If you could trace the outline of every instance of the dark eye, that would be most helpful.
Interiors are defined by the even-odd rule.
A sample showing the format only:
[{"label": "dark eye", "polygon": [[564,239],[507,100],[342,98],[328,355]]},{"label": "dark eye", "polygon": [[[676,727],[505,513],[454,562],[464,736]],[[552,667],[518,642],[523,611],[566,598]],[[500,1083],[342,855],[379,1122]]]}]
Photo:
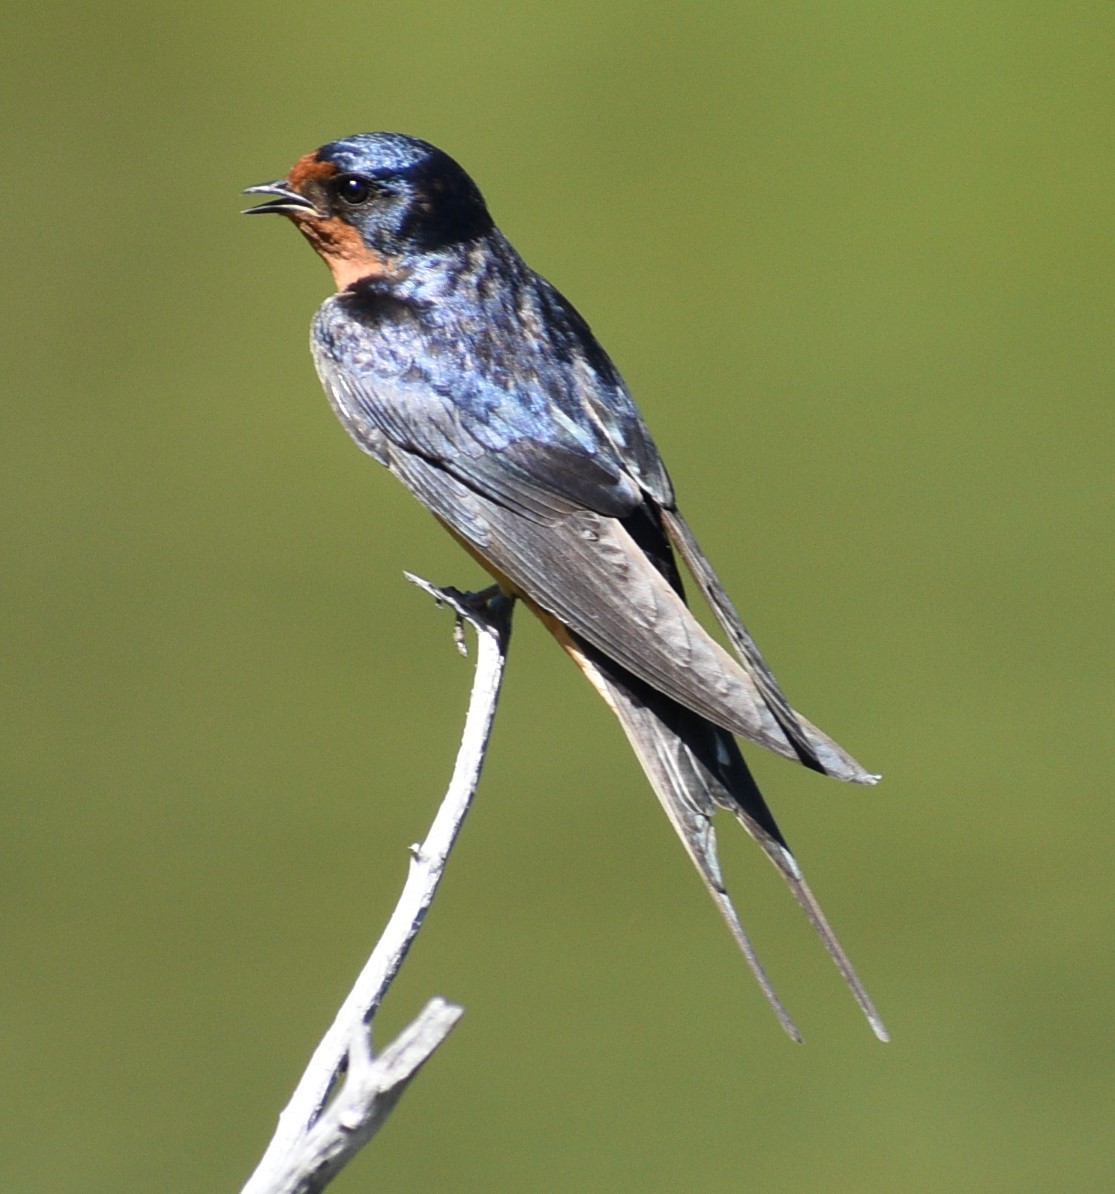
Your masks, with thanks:
[{"label": "dark eye", "polygon": [[346,175],[340,177],[335,184],[337,194],[345,203],[355,206],[362,204],[371,196],[371,185],[368,180],[358,175]]}]

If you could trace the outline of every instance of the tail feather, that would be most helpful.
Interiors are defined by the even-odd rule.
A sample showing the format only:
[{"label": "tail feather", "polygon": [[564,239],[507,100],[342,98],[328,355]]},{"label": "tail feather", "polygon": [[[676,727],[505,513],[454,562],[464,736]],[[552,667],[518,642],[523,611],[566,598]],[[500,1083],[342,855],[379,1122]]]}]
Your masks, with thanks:
[{"label": "tail feather", "polygon": [[585,644],[565,644],[583,671],[614,711],[661,804],[709,892],[721,912],[759,986],[786,1033],[797,1042],[803,1040],[766,973],[728,895],[719,867],[712,816],[717,806],[730,810],[775,866],[809,919],[876,1036],[883,1041],[890,1040],[879,1014],[808,885],[755,782],[732,735],[655,690]]}]

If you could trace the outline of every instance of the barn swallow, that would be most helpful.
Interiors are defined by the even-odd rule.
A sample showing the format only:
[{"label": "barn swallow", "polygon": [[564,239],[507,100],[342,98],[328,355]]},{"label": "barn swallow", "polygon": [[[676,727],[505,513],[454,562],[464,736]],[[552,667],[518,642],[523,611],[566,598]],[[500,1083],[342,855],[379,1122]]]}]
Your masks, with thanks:
[{"label": "barn swallow", "polygon": [[[356,443],[398,477],[510,595],[523,601],[553,634],[613,710],[672,823],[781,1024],[794,1040],[802,1039],[770,983],[728,896],[718,862],[711,815],[718,806],[733,813],[779,871],[816,930],[878,1038],[888,1040],[882,1021],[811,891],[739,751],[736,734],[828,776],[864,785],[878,779],[789,705],[678,507],[667,471],[619,373],[578,312],[550,283],[531,270],[494,224],[476,184],[450,156],[420,139],[393,133],[368,133],[337,140],[299,159],[283,179],[246,188],[271,200],[247,211],[287,216],[329,266],[338,290],[318,309],[311,332],[314,363],[335,413]],[[687,607],[676,550],[734,648],[735,658],[706,632]]]}]

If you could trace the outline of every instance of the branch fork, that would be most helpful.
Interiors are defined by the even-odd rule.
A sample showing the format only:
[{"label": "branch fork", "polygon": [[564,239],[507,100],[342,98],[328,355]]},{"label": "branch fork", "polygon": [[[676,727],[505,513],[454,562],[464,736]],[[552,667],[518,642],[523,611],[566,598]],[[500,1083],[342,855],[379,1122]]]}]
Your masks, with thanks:
[{"label": "branch fork", "polygon": [[453,588],[440,588],[407,572],[407,579],[455,613],[454,639],[461,654],[467,654],[463,628],[466,622],[476,630],[478,644],[475,672],[465,724],[450,784],[424,841],[410,847],[410,865],[403,891],[385,930],[333,1022],[318,1045],[279,1122],[273,1138],[241,1194],[318,1194],[378,1130],[413,1078],[454,1027],[464,1009],[438,997],[431,999],[411,1024],[377,1055],[372,1055],[371,1020],[407,955],[435,894],[451,850],[476,791],[491,732],[505,665],[514,602],[495,586],[480,593],[465,593]]}]

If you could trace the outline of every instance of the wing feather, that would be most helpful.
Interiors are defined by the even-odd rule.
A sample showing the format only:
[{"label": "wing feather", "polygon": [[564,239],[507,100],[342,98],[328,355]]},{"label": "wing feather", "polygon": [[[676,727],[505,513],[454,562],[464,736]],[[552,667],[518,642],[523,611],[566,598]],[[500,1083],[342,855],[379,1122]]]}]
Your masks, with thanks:
[{"label": "wing feather", "polygon": [[[583,510],[542,525],[476,493],[436,465],[416,455],[392,449],[387,465],[430,509],[528,597],[614,661],[692,711],[787,758],[798,760],[798,754],[751,677],[706,631],[617,520]],[[796,715],[828,774],[855,782],[872,782],[868,773],[840,747],[800,715]]]}]

